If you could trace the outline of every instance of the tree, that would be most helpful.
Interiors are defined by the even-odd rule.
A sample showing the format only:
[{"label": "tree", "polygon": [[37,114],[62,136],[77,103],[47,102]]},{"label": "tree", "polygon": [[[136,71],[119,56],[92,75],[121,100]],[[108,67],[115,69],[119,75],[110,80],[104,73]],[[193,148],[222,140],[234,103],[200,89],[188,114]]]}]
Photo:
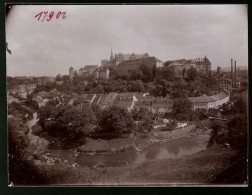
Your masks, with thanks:
[{"label": "tree", "polygon": [[135,80],[137,81],[133,81],[129,84],[132,84],[128,87],[128,91],[135,92],[141,92],[145,91],[145,88],[143,83],[142,80]]},{"label": "tree", "polygon": [[195,79],[198,77],[198,73],[196,69],[192,67],[188,69],[187,71],[188,79],[191,81],[197,80]]},{"label": "tree", "polygon": [[63,75],[62,79],[65,83],[66,82],[69,80],[69,75]]},{"label": "tree", "polygon": [[246,114],[247,114],[247,104],[243,98],[239,96],[240,97],[235,98],[233,106],[233,109],[235,113]]},{"label": "tree", "polygon": [[91,107],[93,111],[95,116],[96,116],[97,122],[99,121],[102,115],[102,111],[99,105],[95,104],[92,104]]},{"label": "tree", "polygon": [[171,94],[172,98],[176,99],[181,98],[186,98],[187,97],[189,92],[187,90],[179,88],[174,88],[176,89],[172,91]]},{"label": "tree", "polygon": [[246,153],[247,152],[248,134],[248,122],[247,115],[243,114],[236,114],[235,116],[231,117],[228,121],[227,125],[228,129],[228,140],[231,146],[232,146],[237,149],[239,149],[242,153]]},{"label": "tree", "polygon": [[104,93],[104,87],[102,85],[98,84],[96,87],[89,90],[89,93],[102,94]]},{"label": "tree", "polygon": [[210,127],[212,130],[210,136],[209,142],[208,143],[208,147],[209,147],[215,143],[220,144],[224,144],[226,139],[226,134],[224,130],[225,129],[225,125],[223,121],[218,120],[214,120],[212,121],[211,122]]},{"label": "tree", "polygon": [[129,77],[133,80],[138,80],[138,79],[142,80],[143,79],[143,75],[142,71],[138,70],[134,71],[130,74],[132,75]]},{"label": "tree", "polygon": [[127,133],[131,132],[133,126],[133,122],[132,118],[128,112],[125,109],[113,106],[113,107],[106,108],[102,113],[102,117],[100,121],[99,120],[99,125],[102,131],[113,133]]},{"label": "tree", "polygon": [[61,81],[62,79],[63,78],[59,75],[57,75],[55,79],[57,81]]},{"label": "tree", "polygon": [[176,128],[177,126],[178,121],[176,120],[171,120],[170,122],[166,123],[166,126],[168,130],[172,130]]},{"label": "tree", "polygon": [[34,110],[38,110],[39,108],[39,104],[35,101],[31,100],[27,100],[26,102],[25,100],[25,105],[30,108]]},{"label": "tree", "polygon": [[150,113],[147,109],[143,108],[138,108],[140,109],[134,109],[131,113],[133,119],[138,122],[136,126],[137,128],[137,130],[146,132],[150,132],[152,129],[153,125],[153,121],[150,117]]},{"label": "tree", "polygon": [[39,125],[43,128],[47,128],[47,127],[46,123],[47,119],[56,117],[55,116],[55,107],[50,104],[48,104],[46,105],[39,110],[38,114],[39,122],[38,120]]},{"label": "tree", "polygon": [[160,79],[164,79],[168,81],[174,81],[175,77],[175,72],[173,68],[171,67],[164,67],[160,70],[158,70],[158,76]]},{"label": "tree", "polygon": [[141,64],[139,69],[142,73],[143,77],[142,80],[145,82],[149,82],[153,80],[153,69],[147,66],[148,65]]},{"label": "tree", "polygon": [[94,129],[96,122],[96,118],[92,109],[88,106],[80,108],[73,107],[62,112],[55,117],[56,127],[62,131],[63,130],[67,135],[67,137],[71,139],[80,136],[89,134],[94,131]]},{"label": "tree", "polygon": [[192,110],[192,103],[186,98],[178,98],[180,99],[176,99],[174,100],[172,116],[178,120],[189,120],[190,116],[191,112],[192,114],[191,108]]},{"label": "tree", "polygon": [[140,121],[139,120],[138,126],[137,124],[139,130],[145,132],[151,132],[151,131],[153,127],[153,122],[151,118],[147,115],[144,115]]},{"label": "tree", "polygon": [[136,121],[137,121],[141,120],[145,117],[143,116],[150,115],[150,113],[147,109],[143,108],[138,108],[140,109],[136,109],[132,110],[131,114],[133,119]]},{"label": "tree", "polygon": [[163,92],[163,88],[162,85],[158,84],[154,86],[156,87],[152,89],[151,94],[156,97],[162,97]]},{"label": "tree", "polygon": [[242,81],[241,84],[242,91],[249,89],[248,88],[248,81]]},{"label": "tree", "polygon": [[247,105],[247,104],[244,99],[240,96],[234,96],[236,97],[231,97],[230,101],[227,103],[222,105],[220,109],[222,114],[226,116],[233,116],[233,115],[238,113],[247,115],[248,110]]}]

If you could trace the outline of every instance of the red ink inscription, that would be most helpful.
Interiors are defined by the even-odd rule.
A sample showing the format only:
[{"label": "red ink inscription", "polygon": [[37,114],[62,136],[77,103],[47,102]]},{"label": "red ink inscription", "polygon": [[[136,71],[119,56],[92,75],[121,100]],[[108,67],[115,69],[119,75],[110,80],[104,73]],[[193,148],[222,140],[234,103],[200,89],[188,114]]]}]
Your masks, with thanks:
[{"label": "red ink inscription", "polygon": [[56,16],[55,17],[57,19],[63,18],[61,19],[65,20],[66,18],[66,12],[62,12],[60,11],[56,14],[55,13],[54,11],[51,11],[48,16],[48,11],[42,11],[36,15],[35,14],[35,18],[39,19],[38,20],[39,22],[41,17],[43,14],[43,20],[42,18],[41,22],[44,22],[45,18],[47,20],[45,21],[50,21],[53,17],[55,14]]}]

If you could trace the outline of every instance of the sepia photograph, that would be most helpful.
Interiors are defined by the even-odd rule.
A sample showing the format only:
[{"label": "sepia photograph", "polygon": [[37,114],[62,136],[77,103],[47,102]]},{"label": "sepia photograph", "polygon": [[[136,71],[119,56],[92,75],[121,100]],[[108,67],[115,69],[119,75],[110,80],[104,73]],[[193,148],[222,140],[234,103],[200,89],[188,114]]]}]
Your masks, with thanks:
[{"label": "sepia photograph", "polygon": [[157,4],[142,5],[124,4],[6,4],[5,9],[7,113],[8,149],[8,186],[23,186],[237,186],[248,187],[248,181],[248,4]]}]

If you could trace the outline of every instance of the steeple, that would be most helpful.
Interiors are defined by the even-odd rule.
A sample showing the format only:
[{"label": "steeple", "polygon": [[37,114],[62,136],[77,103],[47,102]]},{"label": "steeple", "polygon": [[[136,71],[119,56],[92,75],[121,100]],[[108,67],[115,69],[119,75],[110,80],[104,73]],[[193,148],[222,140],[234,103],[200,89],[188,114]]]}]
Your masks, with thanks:
[{"label": "steeple", "polygon": [[114,60],[114,57],[113,52],[111,47],[111,53],[110,60]]}]

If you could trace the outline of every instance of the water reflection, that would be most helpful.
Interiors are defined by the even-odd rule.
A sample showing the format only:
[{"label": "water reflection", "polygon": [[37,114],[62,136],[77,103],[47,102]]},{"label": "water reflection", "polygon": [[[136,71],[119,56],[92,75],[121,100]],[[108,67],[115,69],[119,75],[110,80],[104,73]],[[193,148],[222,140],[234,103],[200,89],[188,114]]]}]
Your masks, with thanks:
[{"label": "water reflection", "polygon": [[[190,155],[205,149],[207,145],[209,139],[209,135],[198,135],[198,136],[187,138],[180,138],[164,143],[156,143],[138,152],[133,150],[123,152],[104,154],[97,154],[93,155],[83,154],[76,155],[73,151],[59,149],[57,148],[47,148],[46,152],[48,152],[53,156],[58,158],[67,160],[69,162],[74,163],[74,162],[82,166],[91,166],[89,167],[98,166],[105,166],[110,167],[126,165],[135,164],[139,164],[151,160],[169,159],[173,159],[181,157],[186,155]],[[41,144],[39,137],[32,134],[31,128],[36,124],[39,119],[37,117],[37,113],[34,113],[33,118],[27,122],[27,126],[28,126],[30,130],[28,134],[31,144],[38,146],[47,144]],[[123,140],[115,140],[110,143],[110,148],[113,144],[113,146],[117,146],[117,142]],[[46,141],[42,138],[43,143]],[[96,142],[98,140],[90,140]]]},{"label": "water reflection", "polygon": [[75,162],[82,166],[96,166],[94,165],[103,166],[118,166],[130,164],[137,164],[142,163],[149,160],[172,159],[178,158],[183,156],[192,154],[200,151],[205,149],[210,135],[199,135],[199,136],[187,138],[181,138],[165,143],[157,143],[150,146],[139,152],[133,151],[129,151],[117,153],[109,154],[103,154],[89,155],[81,154],[76,158]]}]

